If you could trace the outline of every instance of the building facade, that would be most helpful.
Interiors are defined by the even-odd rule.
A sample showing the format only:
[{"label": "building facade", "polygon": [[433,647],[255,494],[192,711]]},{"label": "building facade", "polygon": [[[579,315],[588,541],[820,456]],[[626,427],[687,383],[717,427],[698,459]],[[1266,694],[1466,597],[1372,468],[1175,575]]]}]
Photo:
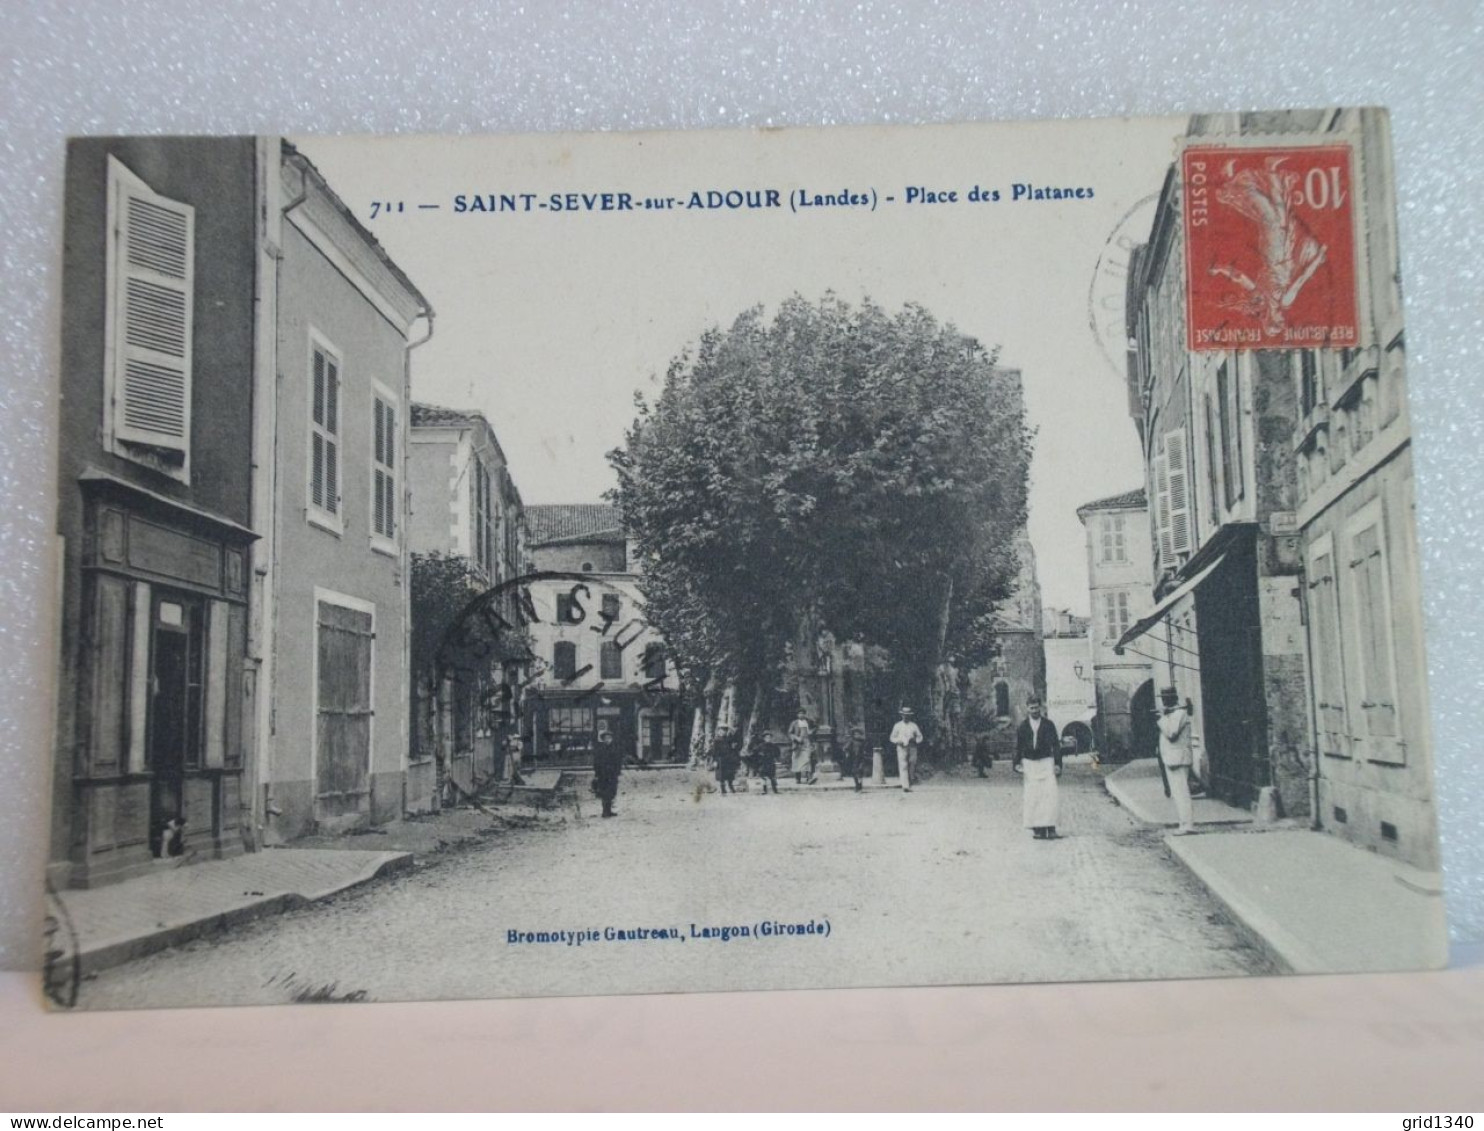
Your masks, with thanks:
[{"label": "building facade", "polygon": [[[497,435],[480,412],[416,403],[412,404],[407,467],[412,506],[407,535],[413,558],[414,605],[418,604],[427,558],[457,563],[471,600],[480,592],[498,591],[495,607],[509,625],[518,623],[517,595],[512,582],[527,571],[527,535],[522,500]],[[525,668],[511,657],[495,658],[484,671],[439,679],[436,670],[413,670],[413,708],[410,733],[409,808],[420,809],[432,805],[437,762],[460,788],[470,789],[477,775],[486,777],[502,771],[501,743],[519,726],[519,689]]]},{"label": "building facade", "polygon": [[277,452],[272,462],[271,595],[263,610],[276,669],[263,753],[263,821],[270,840],[391,820],[404,812],[409,702],[409,602],[406,476],[410,351],[420,322],[430,327],[429,304],[347,209],[309,161],[285,143],[267,194],[276,223],[268,244],[277,250],[272,363],[280,377],[271,406]]},{"label": "building facade", "polygon": [[991,749],[997,758],[1013,754],[1016,727],[1027,715],[1027,700],[1033,696],[1045,699],[1047,692],[1047,662],[1042,619],[1043,612],[1035,552],[1027,533],[1023,529],[1014,540],[1019,564],[1012,595],[995,615],[996,651],[990,662],[973,669],[969,674],[968,705],[970,718],[988,724]]},{"label": "building facade", "polygon": [[1134,623],[1151,609],[1154,575],[1147,495],[1143,487],[1085,504],[1076,511],[1086,531],[1090,606],[1090,643],[1099,750],[1105,761],[1117,762],[1156,756],[1154,654],[1148,646],[1134,642],[1119,651],[1117,644]]},{"label": "building facade", "polygon": [[1043,612],[1043,645],[1046,663],[1046,714],[1058,725],[1063,742],[1078,752],[1087,752],[1096,748],[1096,711],[1091,643],[1089,637],[1089,619],[1064,610],[1047,607]]},{"label": "building facade", "polygon": [[244,797],[257,687],[247,619],[253,544],[254,297],[255,189],[259,149],[252,139],[140,139],[76,139],[69,144],[66,178],[60,445],[61,649],[49,878],[58,886],[88,886],[136,875],[164,856],[214,858],[241,852],[245,846]]},{"label": "building facade", "polygon": [[532,759],[541,764],[590,765],[594,747],[607,735],[635,762],[644,766],[685,760],[678,674],[658,633],[646,623],[638,574],[617,508],[601,505],[527,506],[534,577],[527,589],[535,619],[527,625],[536,658],[524,692],[524,733]]},{"label": "building facade", "polygon": [[1298,351],[1289,368],[1299,421],[1292,440],[1298,464],[1295,524],[1301,535],[1309,652],[1316,823],[1349,841],[1431,870],[1439,867],[1414,510],[1414,485],[1405,372],[1405,344],[1389,124],[1385,112],[1353,109],[1329,114],[1320,127],[1354,142],[1364,221],[1359,227],[1359,340],[1353,349]]},{"label": "building facade", "polygon": [[1357,843],[1426,867],[1437,867],[1404,368],[1404,353],[1387,119],[1381,111],[1334,110],[1193,117],[1189,134],[1202,142],[1259,138],[1302,144],[1346,142],[1352,153],[1359,340],[1330,348],[1189,351],[1186,344],[1180,184],[1174,169],[1166,180],[1149,244],[1135,255],[1130,283],[1129,333],[1137,347],[1130,366],[1131,395],[1146,455],[1157,602],[1121,642],[1156,655],[1156,676],[1193,700],[1211,790],[1230,801],[1247,805],[1271,788],[1279,814],[1304,818]]}]

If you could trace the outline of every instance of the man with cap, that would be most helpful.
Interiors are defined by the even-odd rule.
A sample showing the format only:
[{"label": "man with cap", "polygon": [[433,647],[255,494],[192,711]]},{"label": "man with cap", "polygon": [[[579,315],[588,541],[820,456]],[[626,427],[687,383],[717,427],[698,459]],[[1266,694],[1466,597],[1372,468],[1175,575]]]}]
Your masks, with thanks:
[{"label": "man with cap", "polygon": [[1158,721],[1160,759],[1165,769],[1171,798],[1175,806],[1178,824],[1174,835],[1188,835],[1195,831],[1189,777],[1192,763],[1191,720],[1189,704],[1180,704],[1177,690],[1172,686],[1161,690],[1162,715]]},{"label": "man with cap", "polygon": [[1032,830],[1035,839],[1058,839],[1056,828],[1059,817],[1059,793],[1057,779],[1062,771],[1062,753],[1055,722],[1043,716],[1043,706],[1040,697],[1032,696],[1027,700],[1028,718],[1021,723],[1017,731],[1013,769],[1023,776],[1023,825]]},{"label": "man with cap", "polygon": [[913,709],[903,706],[900,711],[900,718],[891,731],[890,741],[896,749],[901,787],[904,792],[910,792],[918,753],[918,748],[923,741],[923,734],[913,719]]}]

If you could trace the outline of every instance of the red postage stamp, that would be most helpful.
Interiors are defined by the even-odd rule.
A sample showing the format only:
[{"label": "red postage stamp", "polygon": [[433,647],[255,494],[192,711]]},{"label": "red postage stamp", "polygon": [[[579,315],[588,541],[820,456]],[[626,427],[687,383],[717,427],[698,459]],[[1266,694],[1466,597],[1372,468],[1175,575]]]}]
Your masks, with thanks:
[{"label": "red postage stamp", "polygon": [[1260,147],[1211,145],[1186,148],[1181,163],[1186,245],[1188,346],[1193,350],[1353,347],[1358,343],[1353,160],[1349,145]]}]

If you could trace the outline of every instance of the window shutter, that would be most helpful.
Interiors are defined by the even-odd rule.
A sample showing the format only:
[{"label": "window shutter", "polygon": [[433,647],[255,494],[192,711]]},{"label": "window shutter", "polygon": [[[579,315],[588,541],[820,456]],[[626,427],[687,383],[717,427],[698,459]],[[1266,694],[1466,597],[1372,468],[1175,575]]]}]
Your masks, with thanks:
[{"label": "window shutter", "polygon": [[193,207],[154,194],[142,185],[121,179],[116,181],[117,271],[115,276],[114,431],[117,439],[187,454],[190,436],[193,293]]},{"label": "window shutter", "polygon": [[1191,523],[1186,435],[1184,429],[1168,432],[1165,437],[1166,473],[1168,485],[1169,518],[1171,549],[1174,554],[1187,554],[1193,551]]},{"label": "window shutter", "polygon": [[1168,451],[1163,446],[1155,458],[1156,496],[1158,511],[1158,538],[1160,562],[1164,565],[1174,564],[1175,559],[1173,547],[1172,533],[1170,488],[1168,470]]}]

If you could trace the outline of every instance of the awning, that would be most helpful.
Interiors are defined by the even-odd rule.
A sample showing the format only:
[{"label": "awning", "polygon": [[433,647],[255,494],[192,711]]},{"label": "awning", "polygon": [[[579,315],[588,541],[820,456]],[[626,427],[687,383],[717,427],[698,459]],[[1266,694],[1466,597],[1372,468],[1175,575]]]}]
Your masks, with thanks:
[{"label": "awning", "polygon": [[1163,619],[1175,604],[1192,591],[1221,565],[1225,558],[1224,551],[1202,569],[1185,580],[1158,602],[1151,611],[1132,625],[1119,639],[1114,647],[1114,652],[1121,655],[1126,645],[1146,633]]}]

